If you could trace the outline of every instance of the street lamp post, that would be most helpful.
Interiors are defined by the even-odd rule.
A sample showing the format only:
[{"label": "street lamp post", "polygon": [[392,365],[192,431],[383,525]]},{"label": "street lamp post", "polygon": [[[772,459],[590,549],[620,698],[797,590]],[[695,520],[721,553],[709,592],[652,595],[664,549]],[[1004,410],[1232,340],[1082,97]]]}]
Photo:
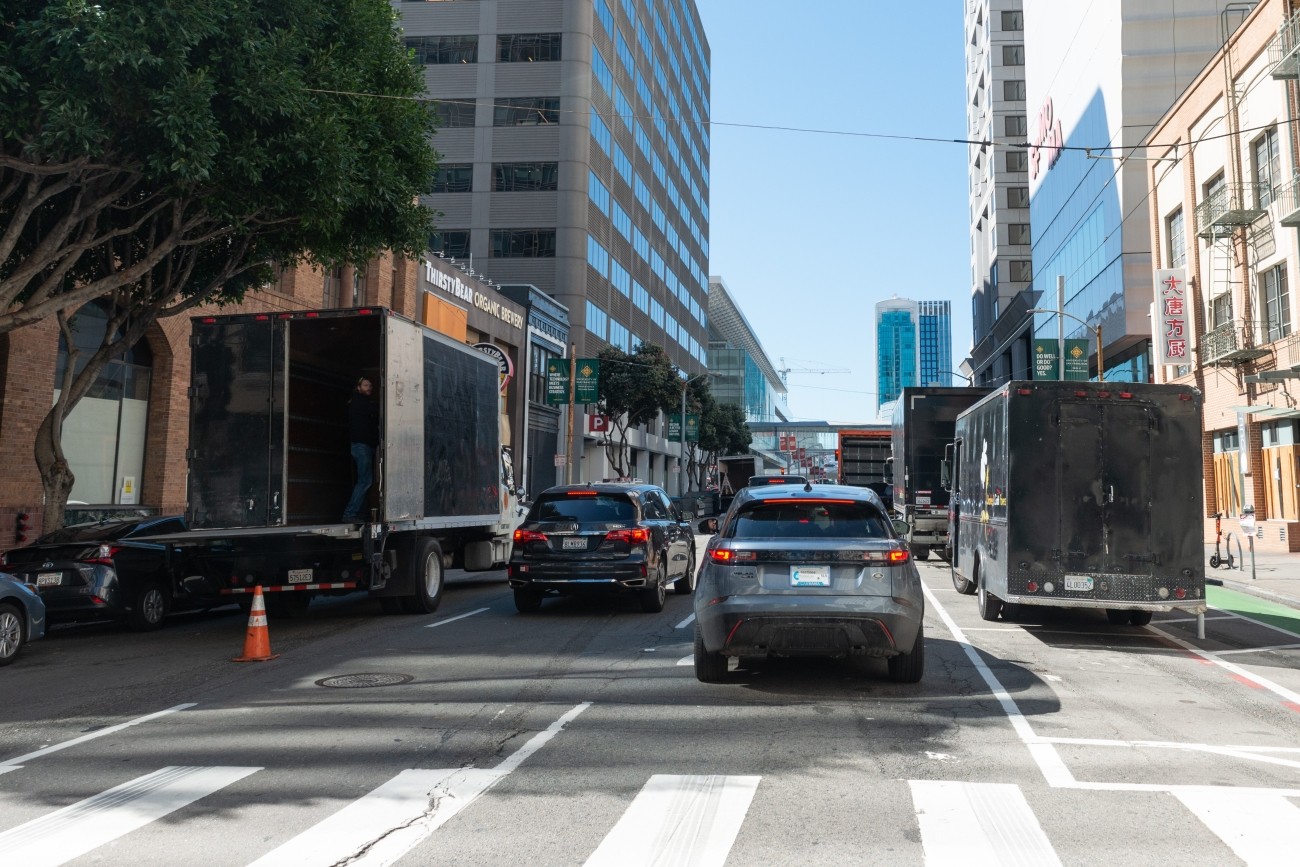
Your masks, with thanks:
[{"label": "street lamp post", "polygon": [[[1104,381],[1103,347],[1102,338],[1102,327],[1100,323],[1094,326],[1084,319],[1076,315],[1061,310],[1038,308],[1033,308],[1025,311],[1030,314],[1053,314],[1070,318],[1081,323],[1087,328],[1093,331],[1097,342],[1098,370],[1098,381]],[[1063,352],[1061,352],[1060,365],[1061,378],[1064,379],[1064,361]]]}]

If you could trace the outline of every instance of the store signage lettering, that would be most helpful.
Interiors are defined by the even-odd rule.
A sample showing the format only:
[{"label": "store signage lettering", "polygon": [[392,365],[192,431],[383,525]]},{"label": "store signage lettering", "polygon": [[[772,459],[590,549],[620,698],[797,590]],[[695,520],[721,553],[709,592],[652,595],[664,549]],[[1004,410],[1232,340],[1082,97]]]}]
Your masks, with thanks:
[{"label": "store signage lettering", "polygon": [[1186,268],[1173,268],[1155,270],[1155,318],[1153,340],[1157,365],[1189,365],[1189,348],[1190,324],[1188,316]]},{"label": "store signage lettering", "polygon": [[483,293],[476,290],[458,277],[436,269],[431,262],[425,260],[424,267],[426,280],[430,285],[499,319],[516,329],[523,330],[524,318],[522,314],[513,310]]},{"label": "store signage lettering", "polygon": [[[1046,171],[1054,167],[1062,152],[1064,140],[1060,119],[1055,116],[1053,103],[1050,97],[1044,104],[1039,114],[1037,136],[1029,151],[1031,178],[1037,178],[1041,170]],[[1045,157],[1048,162],[1044,169],[1041,164]],[[1044,156],[1043,150],[1050,152]]]}]

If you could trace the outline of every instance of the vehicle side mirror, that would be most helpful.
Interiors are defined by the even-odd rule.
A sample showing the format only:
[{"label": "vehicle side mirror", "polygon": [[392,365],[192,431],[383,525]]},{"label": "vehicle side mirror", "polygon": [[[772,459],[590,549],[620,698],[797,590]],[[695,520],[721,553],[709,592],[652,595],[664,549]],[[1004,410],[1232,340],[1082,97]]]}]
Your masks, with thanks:
[{"label": "vehicle side mirror", "polygon": [[891,522],[895,533],[900,537],[906,538],[910,532],[910,526],[906,520],[900,519],[895,519]]},{"label": "vehicle side mirror", "polygon": [[705,535],[715,535],[718,531],[718,522],[716,518],[707,518],[700,521],[697,526],[698,532]]}]

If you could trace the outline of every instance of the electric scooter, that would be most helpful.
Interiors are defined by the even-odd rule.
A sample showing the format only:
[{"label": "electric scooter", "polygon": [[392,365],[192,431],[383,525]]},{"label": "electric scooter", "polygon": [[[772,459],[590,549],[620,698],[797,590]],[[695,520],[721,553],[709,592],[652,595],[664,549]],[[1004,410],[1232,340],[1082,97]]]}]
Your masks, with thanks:
[{"label": "electric scooter", "polygon": [[1214,514],[1216,535],[1215,546],[1215,552],[1210,556],[1209,563],[1212,568],[1217,568],[1225,564],[1230,570],[1233,566],[1234,562],[1230,549],[1227,553],[1227,557],[1220,556],[1220,548],[1222,537],[1221,521],[1222,515],[1221,511]]}]

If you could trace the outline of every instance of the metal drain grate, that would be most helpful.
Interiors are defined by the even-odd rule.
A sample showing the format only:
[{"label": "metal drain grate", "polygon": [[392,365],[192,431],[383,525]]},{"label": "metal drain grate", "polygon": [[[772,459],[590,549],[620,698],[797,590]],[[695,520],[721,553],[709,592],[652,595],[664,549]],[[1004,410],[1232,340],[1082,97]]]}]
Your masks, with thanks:
[{"label": "metal drain grate", "polygon": [[376,673],[359,673],[334,676],[321,679],[315,682],[318,686],[333,688],[367,688],[389,686],[405,684],[413,681],[414,676],[406,674]]}]

